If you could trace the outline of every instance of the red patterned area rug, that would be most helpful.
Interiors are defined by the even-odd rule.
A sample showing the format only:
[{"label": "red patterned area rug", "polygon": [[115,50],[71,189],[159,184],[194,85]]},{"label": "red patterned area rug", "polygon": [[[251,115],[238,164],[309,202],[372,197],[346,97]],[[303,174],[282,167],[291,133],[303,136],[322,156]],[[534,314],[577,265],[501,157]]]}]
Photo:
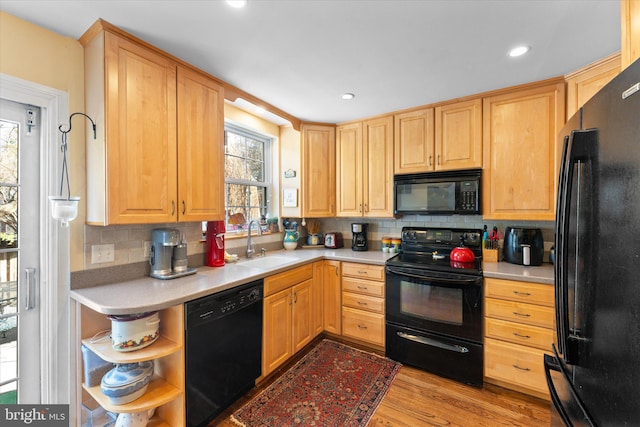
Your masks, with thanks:
[{"label": "red patterned area rug", "polygon": [[388,390],[401,365],[393,361],[371,353],[364,352],[330,340],[325,339],[313,349],[283,375],[239,410],[235,412],[231,418],[235,424],[246,427],[323,426],[365,426]]}]

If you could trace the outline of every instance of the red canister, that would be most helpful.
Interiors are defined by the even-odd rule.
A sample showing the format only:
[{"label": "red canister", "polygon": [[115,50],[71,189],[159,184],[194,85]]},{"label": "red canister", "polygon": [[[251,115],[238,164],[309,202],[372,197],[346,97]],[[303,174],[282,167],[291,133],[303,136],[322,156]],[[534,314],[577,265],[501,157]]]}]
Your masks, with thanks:
[{"label": "red canister", "polygon": [[215,267],[220,266],[224,266],[225,262],[224,253],[225,255],[224,235],[226,228],[224,221],[207,221],[206,242],[206,265]]}]

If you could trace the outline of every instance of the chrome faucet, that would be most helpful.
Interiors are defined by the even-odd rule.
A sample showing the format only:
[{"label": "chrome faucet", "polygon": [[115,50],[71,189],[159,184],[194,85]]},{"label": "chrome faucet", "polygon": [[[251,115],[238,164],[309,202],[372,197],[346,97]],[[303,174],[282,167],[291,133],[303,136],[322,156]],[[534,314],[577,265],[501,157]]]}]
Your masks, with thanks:
[{"label": "chrome faucet", "polygon": [[248,226],[247,241],[246,257],[248,258],[252,258],[255,252],[254,244],[252,243],[251,234],[251,227],[254,222],[257,224],[258,236],[261,236],[262,232],[261,231],[261,227],[259,221],[254,219],[250,221]]}]

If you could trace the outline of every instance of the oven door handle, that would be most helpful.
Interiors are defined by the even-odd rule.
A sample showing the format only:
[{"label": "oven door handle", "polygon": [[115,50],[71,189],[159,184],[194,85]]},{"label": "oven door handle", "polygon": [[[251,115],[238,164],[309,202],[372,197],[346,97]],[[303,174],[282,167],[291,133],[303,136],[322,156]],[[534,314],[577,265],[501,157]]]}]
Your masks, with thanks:
[{"label": "oven door handle", "polygon": [[434,277],[427,274],[419,273],[413,273],[406,269],[400,269],[386,266],[386,270],[387,272],[401,276],[409,277],[414,278],[421,280],[434,282],[462,284],[477,284],[482,281],[482,277],[458,277],[454,278]]},{"label": "oven door handle", "polygon": [[449,344],[433,339],[405,333],[398,330],[397,335],[402,338],[419,343],[436,347],[443,349],[460,353],[469,353],[469,348],[462,346]]}]

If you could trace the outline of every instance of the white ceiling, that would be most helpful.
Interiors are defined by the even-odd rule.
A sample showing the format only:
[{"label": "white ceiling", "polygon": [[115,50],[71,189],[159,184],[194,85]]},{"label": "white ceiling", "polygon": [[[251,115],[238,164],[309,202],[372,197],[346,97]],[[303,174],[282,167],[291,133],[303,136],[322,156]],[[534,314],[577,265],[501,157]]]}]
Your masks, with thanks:
[{"label": "white ceiling", "polygon": [[[620,0],[412,0],[249,0],[246,9],[231,9],[223,0],[0,0],[1,10],[77,40],[96,19],[101,18],[304,121],[338,123],[565,74],[620,50]],[[533,46],[530,54],[516,59],[507,57],[507,51],[518,43]],[[354,92],[357,98],[344,102],[338,96],[344,92]]]}]

